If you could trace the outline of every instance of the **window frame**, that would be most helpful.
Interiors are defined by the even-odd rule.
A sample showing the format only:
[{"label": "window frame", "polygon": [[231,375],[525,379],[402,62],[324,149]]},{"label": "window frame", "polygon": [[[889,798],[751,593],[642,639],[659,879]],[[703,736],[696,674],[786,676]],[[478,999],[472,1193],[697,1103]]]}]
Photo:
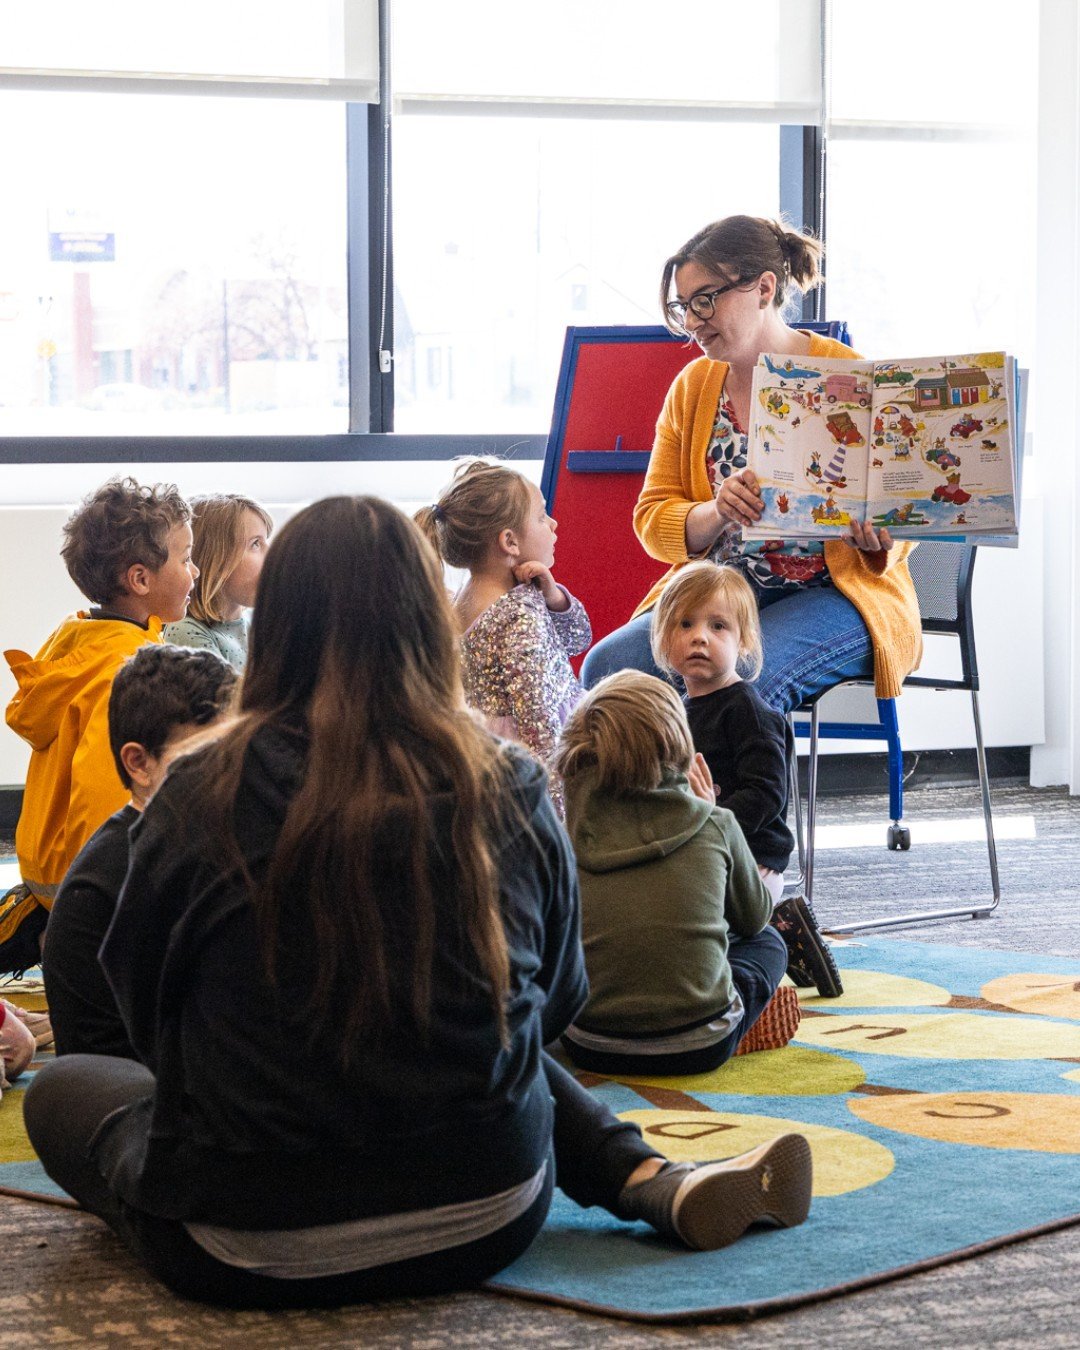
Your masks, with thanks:
[{"label": "window frame", "polygon": [[[42,437],[0,437],[0,464],[129,464],[235,462],[339,462],[442,461],[477,452],[522,460],[543,459],[547,435],[535,433],[436,434],[394,433],[392,167],[394,100],[390,77],[390,0],[379,0],[380,48],[380,102],[345,104],[349,398],[348,432],[338,434],[242,435],[101,435]],[[824,137],[820,126],[780,124],[778,154],[781,211],[792,221],[824,237]],[[675,118],[701,116],[719,123],[734,120],[731,111],[619,107],[615,115]],[[820,293],[803,301],[803,319],[819,318],[824,301]],[[551,116],[579,116],[587,105],[567,103],[545,109]],[[513,111],[515,105],[499,101],[483,107],[495,115]],[[439,111],[452,115],[455,104],[447,103]],[[588,116],[604,115],[604,109],[589,108]]]},{"label": "window frame", "polygon": [[[178,64],[170,69],[160,69],[153,48],[142,47],[140,61],[150,63],[143,69],[134,64],[115,68],[87,63],[93,59],[93,46],[80,48],[77,68],[36,61],[35,36],[30,37],[30,50],[20,45],[17,27],[0,59],[0,81],[5,89],[37,91],[189,94],[217,97],[225,96],[374,101],[383,85],[380,68],[372,66],[372,58],[383,59],[384,0],[336,0],[333,14],[322,15],[329,29],[336,21],[342,70],[281,72],[272,56],[268,67],[237,74],[232,57],[217,46],[212,61],[188,71]],[[76,31],[75,42],[78,47],[80,25],[63,13],[53,16],[45,49],[54,54],[53,37],[57,21]],[[245,51],[252,49],[250,34],[244,36]],[[112,15],[113,21],[123,23],[123,15]]]}]

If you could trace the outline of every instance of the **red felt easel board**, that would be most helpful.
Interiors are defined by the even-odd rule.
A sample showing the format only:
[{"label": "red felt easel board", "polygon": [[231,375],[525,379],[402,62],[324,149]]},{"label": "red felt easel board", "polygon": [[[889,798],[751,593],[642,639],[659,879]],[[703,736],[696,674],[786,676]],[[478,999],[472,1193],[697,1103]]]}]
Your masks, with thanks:
[{"label": "red felt easel board", "polygon": [[[681,369],[700,355],[698,347],[658,326],[572,327],[567,330],[541,486],[549,511],[559,523],[555,576],[584,603],[591,620],[594,643],[624,623],[668,566],[648,556],[633,532],[632,515],[644,479],[657,421],[668,389]],[[800,328],[852,345],[844,320],[800,321]]]},{"label": "red felt easel board", "polygon": [[[555,577],[583,602],[591,620],[594,642],[624,624],[668,565],[651,558],[634,535],[632,517],[666,393],[678,372],[701,352],[659,327],[568,329],[551,431],[546,451],[543,489],[549,512],[558,522]],[[591,451],[590,464],[600,459],[600,452],[611,455],[612,471],[576,472],[572,457]]]}]

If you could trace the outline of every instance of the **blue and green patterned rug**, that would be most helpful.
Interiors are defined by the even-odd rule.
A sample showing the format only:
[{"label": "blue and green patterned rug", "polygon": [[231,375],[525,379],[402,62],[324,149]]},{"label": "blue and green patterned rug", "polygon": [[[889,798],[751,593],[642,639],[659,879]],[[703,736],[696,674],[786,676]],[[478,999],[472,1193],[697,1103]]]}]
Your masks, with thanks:
[{"label": "blue and green patterned rug", "polygon": [[619,1114],[638,1122],[653,1145],[676,1159],[726,1158],[786,1131],[803,1132],[811,1144],[815,1170],[814,1199],[808,1222],[793,1230],[755,1229],[728,1250],[685,1254],[663,1243],[641,1224],[629,1228],[597,1209],[582,1211],[559,1193],[540,1237],[523,1257],[489,1285],[508,1294],[649,1321],[731,1320],[778,1311],[962,1257],[1080,1220],[1080,962],[876,938],[836,944],[846,992],[838,1001],[805,996],[798,1038],[785,1049],[739,1057],[714,1073],[681,1079],[580,1077]]},{"label": "blue and green patterned rug", "polygon": [[[792,1230],[756,1229],[724,1252],[688,1254],[662,1242],[644,1225],[624,1226],[599,1209],[582,1211],[557,1192],[547,1225],[528,1253],[488,1286],[506,1294],[647,1321],[729,1320],[763,1315],[987,1250],[1023,1237],[1080,1222],[1080,962],[876,938],[836,944],[846,992],[841,1000],[803,997],[803,1019],[796,1041],[782,1050],[742,1056],[712,1074],[680,1079],[582,1079],[617,1112],[640,1123],[649,1141],[672,1158],[719,1159],[794,1129],[808,1136],[815,1161],[814,1203],[807,1224]],[[64,1195],[43,1173],[22,1130],[21,1093],[29,1074],[5,1094],[0,1109],[0,1186],[60,1201]]]}]

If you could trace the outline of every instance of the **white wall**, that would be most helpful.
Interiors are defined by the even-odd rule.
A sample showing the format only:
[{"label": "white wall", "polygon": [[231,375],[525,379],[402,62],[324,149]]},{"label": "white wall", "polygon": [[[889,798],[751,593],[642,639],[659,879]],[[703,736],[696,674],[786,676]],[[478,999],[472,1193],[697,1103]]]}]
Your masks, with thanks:
[{"label": "white wall", "polygon": [[[1080,17],[1075,0],[1041,0],[1040,27],[1036,306],[1036,358],[1032,370],[1032,426],[1045,492],[1044,600],[1048,616],[1045,652],[1045,693],[1047,717],[1045,744],[1033,751],[1031,777],[1034,785],[1067,784],[1072,795],[1080,793],[1080,567],[1076,546],[1080,493],[1075,409],[1080,391],[1077,366],[1080,361],[1080,31]],[[1031,209],[1020,200],[1014,209]]]}]

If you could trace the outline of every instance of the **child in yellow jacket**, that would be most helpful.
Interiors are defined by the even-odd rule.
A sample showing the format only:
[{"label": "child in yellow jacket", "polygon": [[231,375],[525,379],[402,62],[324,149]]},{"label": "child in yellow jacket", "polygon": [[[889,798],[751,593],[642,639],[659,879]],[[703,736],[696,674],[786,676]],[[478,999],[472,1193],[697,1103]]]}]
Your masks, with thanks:
[{"label": "child in yellow jacket", "polygon": [[108,703],[113,677],[121,664],[146,642],[162,642],[162,624],[182,620],[198,572],[191,560],[190,508],[174,485],[141,486],[130,478],[110,480],[86,499],[65,524],[62,552],[70,577],[94,605],[65,619],[34,658],[16,649],[4,653],[19,686],[7,709],[7,724],[33,747],[15,843],[23,882],[0,900],[0,974],[36,964],[49,910],[71,861],[102,822],[124,805],[127,794],[114,765],[108,733]]}]

